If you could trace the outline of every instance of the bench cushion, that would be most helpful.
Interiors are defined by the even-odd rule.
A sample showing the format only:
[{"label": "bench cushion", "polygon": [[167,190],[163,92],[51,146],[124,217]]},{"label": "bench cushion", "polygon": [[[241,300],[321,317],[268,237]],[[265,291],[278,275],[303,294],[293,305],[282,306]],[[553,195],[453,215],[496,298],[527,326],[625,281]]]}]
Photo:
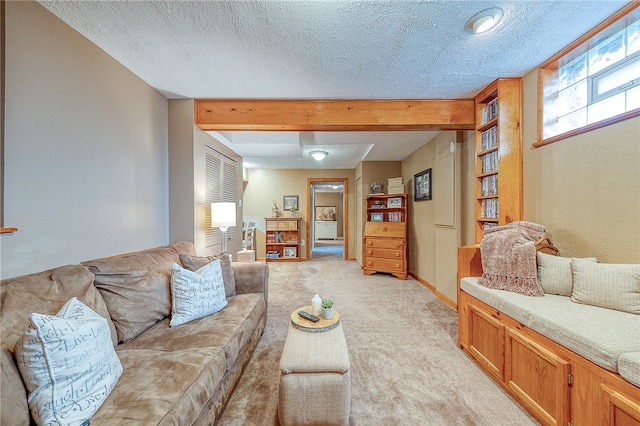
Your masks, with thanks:
[{"label": "bench cushion", "polygon": [[628,381],[637,386],[640,387],[640,352],[632,352],[621,355],[619,359],[619,374]]},{"label": "bench cushion", "polygon": [[618,358],[624,353],[640,351],[640,316],[620,311],[575,303],[569,297],[548,294],[541,298],[534,298],[507,291],[486,288],[477,284],[478,278],[468,277],[461,280],[462,290],[533,330],[565,347],[579,355],[612,372],[618,372]]}]

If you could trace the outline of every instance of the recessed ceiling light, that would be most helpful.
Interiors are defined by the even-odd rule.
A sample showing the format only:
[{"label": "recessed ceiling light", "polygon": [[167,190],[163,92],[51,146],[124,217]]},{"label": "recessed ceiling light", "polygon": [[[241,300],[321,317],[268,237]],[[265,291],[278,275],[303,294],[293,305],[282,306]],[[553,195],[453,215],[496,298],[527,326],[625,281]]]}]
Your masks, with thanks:
[{"label": "recessed ceiling light", "polygon": [[501,20],[503,16],[503,10],[499,8],[496,7],[484,10],[476,14],[468,20],[465,26],[465,31],[472,34],[477,34],[486,32],[495,27]]},{"label": "recessed ceiling light", "polygon": [[326,151],[316,150],[312,151],[310,151],[310,154],[315,160],[320,161],[324,159],[328,154]]}]

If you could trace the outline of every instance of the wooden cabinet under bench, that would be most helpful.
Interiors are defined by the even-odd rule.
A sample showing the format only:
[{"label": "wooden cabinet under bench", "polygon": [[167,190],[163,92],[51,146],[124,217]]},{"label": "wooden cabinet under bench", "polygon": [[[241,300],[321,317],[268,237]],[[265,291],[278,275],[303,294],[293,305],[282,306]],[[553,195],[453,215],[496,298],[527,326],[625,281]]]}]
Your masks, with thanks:
[{"label": "wooden cabinet under bench", "polygon": [[461,278],[482,276],[479,246],[459,247],[458,260],[458,345],[487,373],[543,425],[553,425],[590,426],[595,425],[640,426],[640,389],[618,375],[603,368],[527,327],[496,309],[461,290],[460,283]]}]

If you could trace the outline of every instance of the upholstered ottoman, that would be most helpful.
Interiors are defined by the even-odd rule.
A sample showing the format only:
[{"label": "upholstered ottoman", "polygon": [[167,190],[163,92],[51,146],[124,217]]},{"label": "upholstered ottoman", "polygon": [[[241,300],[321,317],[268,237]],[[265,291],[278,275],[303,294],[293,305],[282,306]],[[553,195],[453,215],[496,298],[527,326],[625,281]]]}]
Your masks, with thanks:
[{"label": "upholstered ottoman", "polygon": [[[308,330],[293,323],[289,327],[280,363],[280,373],[278,414],[281,426],[300,425],[348,425],[350,413],[351,395],[350,361],[342,326],[339,322],[326,331]],[[297,315],[297,310],[292,316]]]}]

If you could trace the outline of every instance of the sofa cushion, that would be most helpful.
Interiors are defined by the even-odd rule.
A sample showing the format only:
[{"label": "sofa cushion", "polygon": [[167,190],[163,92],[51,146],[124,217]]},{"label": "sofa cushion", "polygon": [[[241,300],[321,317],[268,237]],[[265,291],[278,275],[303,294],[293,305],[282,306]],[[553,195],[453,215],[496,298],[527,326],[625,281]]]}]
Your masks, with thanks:
[{"label": "sofa cushion", "polygon": [[610,371],[618,372],[618,357],[625,352],[640,351],[640,316],[624,312],[587,305],[573,303],[569,297],[549,294],[542,298],[533,298],[511,292],[486,288],[478,284],[478,278],[468,277],[461,279],[461,289],[470,295],[482,301],[522,324],[587,359]]},{"label": "sofa cushion", "polygon": [[192,425],[208,400],[217,392],[225,392],[219,389],[219,385],[225,374],[225,356],[219,348],[188,349],[169,351],[146,349],[127,349],[121,346],[117,347],[117,353],[122,363],[124,371],[117,386],[93,418],[90,424],[104,426],[139,425]]},{"label": "sofa cushion", "polygon": [[640,351],[635,352],[627,353],[620,355],[618,362],[619,374],[628,381],[636,386],[640,387]]},{"label": "sofa cushion", "polygon": [[211,315],[192,321],[186,327],[169,327],[169,321],[166,319],[158,323],[137,338],[118,347],[118,349],[149,349],[170,352],[169,351],[210,348],[222,349],[227,369],[235,363],[239,353],[257,328],[264,327],[266,304],[261,293],[248,293],[228,298],[228,305],[222,310]]},{"label": "sofa cushion", "polygon": [[[537,251],[537,260],[538,264],[537,271],[538,277],[545,293],[550,294],[555,294],[565,296],[571,296],[573,284],[571,265],[571,258],[566,257],[554,256]],[[597,262],[597,258],[584,258],[584,261]]]},{"label": "sofa cushion", "polygon": [[171,283],[172,299],[172,310],[170,326],[177,326],[222,310],[227,304],[220,260],[215,260],[193,272],[183,268],[177,264],[173,264],[173,271]]},{"label": "sofa cushion", "polygon": [[171,309],[170,285],[172,265],[179,262],[179,254],[185,253],[195,255],[195,248],[191,242],[181,242],[167,246],[155,248],[114,257],[94,260],[84,263],[95,275],[95,284],[100,290],[116,328],[119,342],[125,342],[134,338],[152,326],[157,322],[170,315]]},{"label": "sofa cushion", "polygon": [[588,304],[635,314],[640,314],[640,264],[613,264],[595,263],[573,258],[572,262],[573,286],[571,300],[577,303]]},{"label": "sofa cushion", "polygon": [[230,258],[227,252],[223,252],[216,256],[215,255],[203,257],[193,256],[186,254],[180,254],[180,261],[183,267],[191,271],[195,271],[201,268],[205,265],[215,260],[219,259],[221,262],[226,297],[230,297],[236,294],[236,287],[234,271],[233,271]]},{"label": "sofa cushion", "polygon": [[15,349],[15,358],[29,393],[28,402],[34,420],[39,424],[81,424],[88,421],[99,408],[115,386],[122,372],[122,366],[116,354],[112,343],[107,320],[73,297],[55,316],[34,313],[30,315],[31,326],[17,343]]},{"label": "sofa cushion", "polygon": [[59,311],[63,305],[73,297],[77,298],[107,320],[110,328],[113,345],[117,345],[117,333],[104,300],[100,293],[93,285],[94,275],[87,267],[79,265],[69,265],[24,276],[3,280],[0,284],[0,322],[1,330],[0,339],[2,346],[7,348],[12,352],[17,340],[30,325],[29,317],[32,312],[53,315]]}]

